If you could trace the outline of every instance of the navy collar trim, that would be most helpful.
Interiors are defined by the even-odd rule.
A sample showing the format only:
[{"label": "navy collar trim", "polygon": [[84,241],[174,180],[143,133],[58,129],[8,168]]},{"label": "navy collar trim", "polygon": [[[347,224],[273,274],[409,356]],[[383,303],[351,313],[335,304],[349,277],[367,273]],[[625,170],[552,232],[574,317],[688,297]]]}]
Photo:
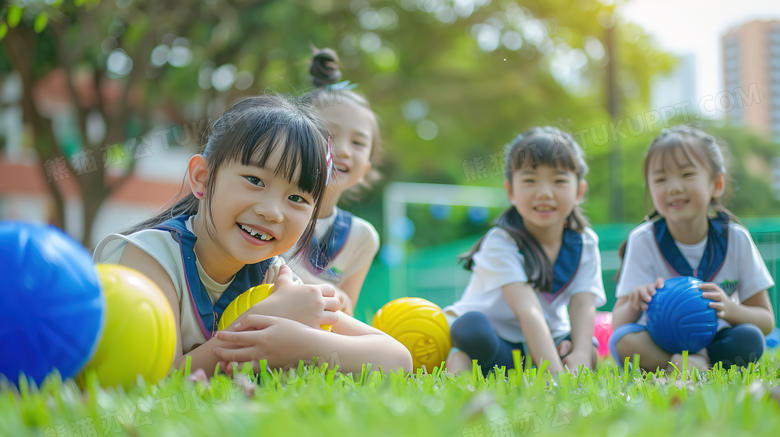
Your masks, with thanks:
[{"label": "navy collar trim", "polygon": [[194,248],[197,237],[187,229],[186,222],[190,216],[184,215],[169,220],[155,227],[155,229],[169,231],[174,239],[179,243],[185,275],[186,283],[194,312],[200,328],[207,340],[216,332],[219,319],[227,306],[237,297],[251,287],[262,284],[266,272],[273,263],[274,257],[256,264],[246,265],[237,273],[229,286],[222,294],[216,303],[213,303],[203,283],[200,279],[196,263]]},{"label": "navy collar trim", "polygon": [[660,253],[670,269],[678,275],[695,277],[705,282],[712,281],[724,263],[728,248],[728,232],[730,219],[725,213],[719,212],[717,217],[709,218],[708,239],[700,264],[694,269],[680,251],[667,227],[666,220],[662,218],[657,220],[653,223],[653,230]]}]

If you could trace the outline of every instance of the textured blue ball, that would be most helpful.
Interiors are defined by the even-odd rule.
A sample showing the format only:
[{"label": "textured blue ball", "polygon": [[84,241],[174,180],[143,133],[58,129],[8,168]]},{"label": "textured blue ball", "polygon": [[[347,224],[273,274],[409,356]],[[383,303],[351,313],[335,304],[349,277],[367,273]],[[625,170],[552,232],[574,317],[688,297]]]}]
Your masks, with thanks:
[{"label": "textured blue ball", "polygon": [[702,297],[702,291],[698,288],[702,281],[692,277],[678,277],[664,281],[664,288],[658,289],[648,306],[647,312],[648,320],[647,328],[654,341],[663,349],[670,353],[680,353],[685,350],[694,353],[709,345],[712,341],[717,332],[718,322],[716,310],[709,307],[711,300]]},{"label": "textured blue ball", "polygon": [[105,317],[105,302],[98,277],[89,253],[82,245],[54,226],[10,221],[0,222],[0,318],[5,326],[0,332],[0,373],[16,384],[22,372],[39,385],[55,367],[64,378],[74,377],[91,358],[98,345]]}]

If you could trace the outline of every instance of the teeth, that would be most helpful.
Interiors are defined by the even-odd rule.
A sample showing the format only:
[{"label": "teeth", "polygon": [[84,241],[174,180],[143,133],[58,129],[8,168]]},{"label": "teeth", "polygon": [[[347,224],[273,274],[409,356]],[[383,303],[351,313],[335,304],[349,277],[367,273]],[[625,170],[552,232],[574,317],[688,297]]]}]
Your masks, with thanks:
[{"label": "teeth", "polygon": [[535,210],[540,211],[552,211],[554,208],[546,206],[540,206],[535,208],[537,209]]},{"label": "teeth", "polygon": [[240,225],[241,228],[248,233],[254,237],[260,239],[264,241],[268,241],[274,238],[268,235],[269,234],[261,233],[255,230],[244,225]]},{"label": "teeth", "polygon": [[347,171],[347,167],[345,166],[336,165],[335,167],[336,169],[337,170],[341,172],[345,172]]}]

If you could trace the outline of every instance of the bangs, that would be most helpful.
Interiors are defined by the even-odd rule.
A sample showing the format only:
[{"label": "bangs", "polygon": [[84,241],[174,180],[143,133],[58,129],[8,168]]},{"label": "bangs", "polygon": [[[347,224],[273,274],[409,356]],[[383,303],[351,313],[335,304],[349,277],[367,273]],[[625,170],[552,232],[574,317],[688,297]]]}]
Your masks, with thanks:
[{"label": "bangs", "polygon": [[562,136],[556,135],[546,132],[542,132],[529,138],[524,139],[522,143],[513,147],[512,154],[507,161],[507,175],[517,170],[521,170],[531,168],[535,169],[540,165],[571,171],[578,175],[582,172],[571,145],[567,139]]},{"label": "bangs", "polygon": [[649,176],[651,170],[650,166],[660,158],[661,167],[665,170],[669,168],[672,163],[679,168],[689,165],[695,166],[698,164],[707,168],[708,158],[705,151],[700,147],[696,147],[691,142],[691,138],[675,133],[668,135],[660,141],[653,145],[648,151],[645,160],[645,179]]},{"label": "bangs", "polygon": [[290,183],[295,183],[303,192],[310,193],[317,199],[324,190],[324,183],[326,167],[325,154],[321,152],[327,149],[324,134],[302,114],[292,114],[287,108],[275,108],[258,108],[248,111],[242,111],[238,117],[226,120],[225,132],[220,141],[235,146],[219,148],[222,156],[208,157],[215,160],[214,165],[218,167],[233,162],[239,162],[243,165],[265,168],[270,157],[277,151],[282,152],[279,161],[273,170],[276,175],[283,177]]}]

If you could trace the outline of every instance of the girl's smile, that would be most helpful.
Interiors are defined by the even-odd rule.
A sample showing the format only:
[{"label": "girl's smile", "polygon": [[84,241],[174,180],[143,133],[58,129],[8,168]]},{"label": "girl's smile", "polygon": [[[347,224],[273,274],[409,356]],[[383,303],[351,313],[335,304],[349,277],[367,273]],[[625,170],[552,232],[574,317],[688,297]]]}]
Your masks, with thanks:
[{"label": "girl's smile", "polygon": [[270,230],[256,225],[249,225],[242,223],[236,223],[245,238],[249,243],[257,245],[263,245],[264,243],[268,243],[276,238]]},{"label": "girl's smile", "polygon": [[553,205],[546,203],[538,204],[533,207],[533,211],[538,215],[542,217],[547,217],[551,216],[556,212],[557,208]]},{"label": "girl's smile", "polygon": [[689,201],[686,199],[676,199],[669,202],[669,208],[676,209],[674,210],[679,210],[684,208],[689,205]]}]

